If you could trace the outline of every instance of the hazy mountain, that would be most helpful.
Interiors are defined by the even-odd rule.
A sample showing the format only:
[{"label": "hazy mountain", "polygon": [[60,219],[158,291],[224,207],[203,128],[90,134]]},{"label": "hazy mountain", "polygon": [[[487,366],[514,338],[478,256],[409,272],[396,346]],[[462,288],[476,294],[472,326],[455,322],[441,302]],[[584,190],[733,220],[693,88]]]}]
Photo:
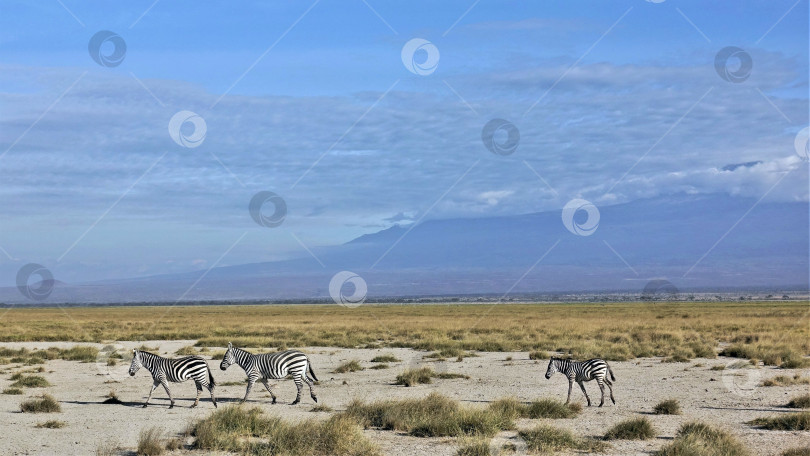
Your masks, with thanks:
[{"label": "hazy mountain", "polygon": [[[651,279],[665,278],[681,289],[744,287],[784,287],[808,289],[808,203],[756,203],[756,200],[718,195],[676,195],[599,208],[600,222],[591,236],[575,236],[562,225],[561,210],[513,216],[466,219],[430,220],[413,227],[396,226],[376,233],[365,235],[343,245],[319,249],[314,252],[323,265],[310,256],[292,260],[214,268],[188,292],[204,271],[77,285],[61,285],[55,288],[48,301],[130,301],[224,299],[277,299],[329,297],[328,284],[335,273],[346,270],[359,274],[367,283],[369,296],[507,293],[612,290],[642,290]],[[5,302],[20,302],[26,299],[14,288],[0,289],[0,299]],[[583,223],[587,214],[580,210],[574,219]]]}]

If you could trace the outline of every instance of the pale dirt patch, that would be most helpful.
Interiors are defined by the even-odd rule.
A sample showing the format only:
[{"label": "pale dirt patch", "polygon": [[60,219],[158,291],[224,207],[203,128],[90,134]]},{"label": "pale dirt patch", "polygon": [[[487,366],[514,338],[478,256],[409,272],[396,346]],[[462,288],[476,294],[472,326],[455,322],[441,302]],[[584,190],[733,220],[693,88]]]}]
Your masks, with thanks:
[{"label": "pale dirt patch", "polygon": [[[115,440],[123,449],[134,450],[141,428],[159,425],[170,435],[178,435],[193,421],[207,416],[214,409],[205,391],[198,408],[189,409],[196,393],[192,382],[169,385],[178,405],[170,411],[164,390],[157,389],[149,408],[140,408],[151,387],[151,377],[144,369],[131,378],[127,373],[132,349],[142,343],[118,342],[125,358],[109,369],[104,359],[94,364],[57,360],[45,362],[43,376],[54,385],[47,388],[25,388],[25,395],[0,395],[0,454],[93,454],[100,443]],[[643,414],[655,424],[659,436],[647,441],[614,441],[608,455],[646,454],[671,441],[681,423],[699,419],[732,432],[756,454],[772,455],[793,447],[810,445],[810,432],[769,431],[756,429],[743,423],[759,416],[791,412],[781,406],[792,396],[808,392],[808,385],[785,387],[748,387],[747,377],[759,381],[779,374],[810,373],[806,370],[764,369],[711,371],[711,366],[728,364],[732,359],[699,360],[683,363],[662,363],[659,359],[647,358],[624,362],[610,362],[617,378],[613,389],[618,405],[606,404],[604,408],[584,407],[581,416],[568,420],[518,420],[518,428],[529,428],[541,422],[572,430],[578,435],[599,437],[616,422]],[[513,396],[524,401],[540,398],[566,399],[567,383],[559,374],[548,381],[543,377],[547,361],[530,361],[526,352],[482,353],[459,362],[422,359],[428,353],[405,349],[344,349],[312,347],[302,349],[309,354],[321,384],[315,387],[321,403],[342,411],[353,398],[368,400],[423,397],[433,390],[471,406],[483,406],[500,397]],[[453,438],[417,438],[390,431],[368,430],[364,433],[381,447],[385,454],[438,456],[455,454],[457,443]],[[290,420],[329,416],[309,411],[314,405],[305,388],[300,405],[288,406],[295,396],[295,386],[291,380],[275,381],[279,403],[271,406],[269,396],[260,384],[255,387],[248,402]],[[407,388],[393,385],[394,377],[406,368],[429,365],[437,371],[469,374],[470,379],[434,380],[433,384]],[[21,400],[47,391],[62,403],[62,414],[26,414],[18,412]],[[217,360],[208,362],[218,383],[243,381],[245,375],[236,365],[222,373]],[[676,416],[649,415],[655,403],[668,398],[679,399],[683,414]],[[216,393],[221,407],[243,397],[244,385],[218,386]],[[159,348],[159,354],[172,356],[176,350],[195,341],[148,341],[143,344]],[[369,370],[373,356],[391,353],[401,360],[382,370]],[[10,348],[70,347],[76,343],[34,342],[0,344]],[[0,390],[10,385],[10,374],[32,366],[0,365]],[[345,374],[331,373],[338,365],[355,358],[367,369]],[[68,423],[62,429],[36,429],[35,425],[52,418]],[[112,388],[125,405],[101,404]],[[594,382],[585,384],[593,401],[598,405],[599,389]],[[585,404],[584,398],[576,385],[571,400]],[[108,344],[92,344],[100,349]],[[206,358],[219,349],[211,349]]]}]

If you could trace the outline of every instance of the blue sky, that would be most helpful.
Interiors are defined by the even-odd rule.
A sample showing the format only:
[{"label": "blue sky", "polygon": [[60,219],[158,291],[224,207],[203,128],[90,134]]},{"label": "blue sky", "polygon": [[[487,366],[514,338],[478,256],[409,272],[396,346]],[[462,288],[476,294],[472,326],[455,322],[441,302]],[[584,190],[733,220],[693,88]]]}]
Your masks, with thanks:
[{"label": "blue sky", "polygon": [[[648,1],[605,2],[405,2],[357,1],[204,3],[167,0],[119,3],[55,1],[0,3],[0,248],[0,285],[12,285],[17,268],[30,261],[48,266],[59,280],[78,281],[184,271],[305,255],[306,249],[335,244],[400,223],[434,218],[496,216],[560,209],[573,197],[604,205],[678,193],[717,193],[782,201],[808,201],[808,168],[792,149],[795,135],[808,124],[808,1],[753,2]],[[519,149],[508,157],[491,154],[481,143],[481,128],[492,118],[509,119],[520,131]],[[289,212],[281,228],[264,228],[253,222],[246,207],[258,191],[272,191],[284,197]],[[185,149],[171,140],[167,128],[170,117],[185,109],[205,118],[207,133],[201,146]],[[724,82],[714,69],[715,54],[726,46],[738,46],[751,56],[754,68],[743,83]],[[115,31],[127,44],[125,59],[116,68],[99,65],[88,54],[88,41],[100,30]],[[401,48],[414,37],[430,41],[441,53],[435,73],[411,74],[402,63]],[[723,172],[723,165],[758,161],[759,165]]]}]

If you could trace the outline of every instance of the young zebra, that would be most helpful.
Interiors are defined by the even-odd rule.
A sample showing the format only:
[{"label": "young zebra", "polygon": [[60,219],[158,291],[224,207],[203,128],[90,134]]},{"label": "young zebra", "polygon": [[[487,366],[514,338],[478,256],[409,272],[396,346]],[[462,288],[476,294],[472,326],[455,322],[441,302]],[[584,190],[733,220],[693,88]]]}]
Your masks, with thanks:
[{"label": "young zebra", "polygon": [[[601,359],[592,359],[582,362],[577,362],[573,360],[551,357],[545,376],[548,380],[556,372],[560,372],[566,376],[569,382],[568,395],[566,405],[570,400],[574,380],[579,384],[587,400],[588,406],[591,406],[591,401],[582,382],[596,380],[601,390],[601,400],[599,407],[603,406],[605,398],[605,390],[604,385],[607,384],[610,391],[610,398],[614,405],[615,401],[613,396],[611,380],[616,381],[613,372],[607,362]],[[610,374],[610,380],[605,376],[608,371]]]},{"label": "young zebra", "polygon": [[[312,398],[317,404],[318,400],[313,389],[313,380],[318,380],[306,355],[298,350],[291,350],[275,353],[254,355],[242,349],[234,347],[229,343],[220,367],[224,372],[230,365],[237,364],[244,370],[248,377],[248,382],[245,395],[241,402],[246,401],[251,390],[256,381],[260,380],[272,397],[272,404],[276,403],[276,396],[271,390],[268,379],[283,379],[291,375],[297,387],[297,395],[295,401],[290,405],[295,405],[300,402],[301,392],[304,381],[308,384]],[[307,373],[313,378],[308,377]]]},{"label": "young zebra", "polygon": [[153,386],[143,407],[146,408],[157,385],[162,385],[168,394],[170,401],[170,409],[174,407],[174,400],[168,387],[168,382],[183,382],[189,379],[194,380],[197,390],[197,396],[192,408],[197,406],[204,386],[209,390],[213,404],[216,408],[217,404],[214,394],[215,382],[206,361],[201,356],[189,356],[176,359],[165,358],[151,353],[134,349],[133,357],[129,372],[132,377],[141,367],[145,367],[151,374],[153,378]]}]

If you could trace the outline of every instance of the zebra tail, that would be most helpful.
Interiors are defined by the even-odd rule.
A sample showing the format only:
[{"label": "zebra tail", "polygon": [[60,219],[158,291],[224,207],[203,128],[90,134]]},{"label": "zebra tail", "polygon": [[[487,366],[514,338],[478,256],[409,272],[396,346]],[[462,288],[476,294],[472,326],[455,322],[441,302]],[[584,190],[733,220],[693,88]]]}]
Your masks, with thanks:
[{"label": "zebra tail", "polygon": [[308,360],[308,369],[309,373],[311,376],[315,381],[319,381],[319,380],[316,376],[313,369],[312,364],[310,360]]},{"label": "zebra tail", "polygon": [[209,366],[207,370],[208,371],[209,381],[213,388],[216,384],[211,370]]},{"label": "zebra tail", "polygon": [[609,373],[612,381],[616,381],[616,379],[613,372],[611,368],[607,362],[606,360],[605,363],[607,367]]}]

